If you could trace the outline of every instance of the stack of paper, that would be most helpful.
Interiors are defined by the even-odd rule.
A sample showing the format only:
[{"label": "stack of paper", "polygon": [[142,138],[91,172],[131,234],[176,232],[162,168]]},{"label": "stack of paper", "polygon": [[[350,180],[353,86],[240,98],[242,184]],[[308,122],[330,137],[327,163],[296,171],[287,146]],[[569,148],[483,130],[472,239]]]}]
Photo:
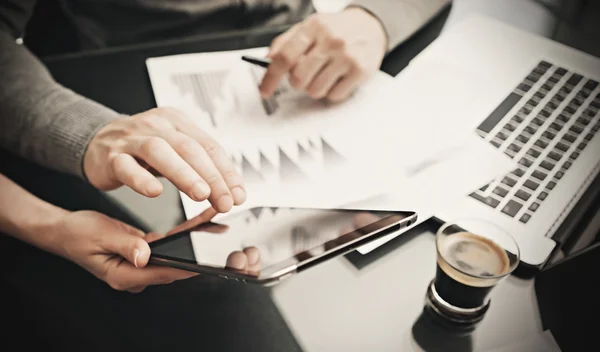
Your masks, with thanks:
[{"label": "stack of paper", "polygon": [[[393,78],[380,72],[357,90],[351,98],[340,104],[315,101],[283,84],[271,99],[261,100],[257,87],[265,70],[240,60],[242,55],[263,56],[267,48],[245,50],[181,55],[148,59],[147,65],[154,93],[158,106],[171,106],[182,110],[222,144],[244,178],[249,200],[239,210],[255,206],[271,205],[328,208],[345,206],[386,209],[418,210],[423,221],[446,199],[467,193],[476,184],[483,184],[508,169],[505,160],[491,149],[477,144],[482,142],[473,133],[466,131],[449,131],[446,126],[435,127],[435,109],[428,107],[429,116],[396,116],[399,101]],[[186,216],[191,219],[209,206],[206,202],[198,203],[181,194]],[[471,166],[483,161],[490,162],[489,174],[467,172]]]}]

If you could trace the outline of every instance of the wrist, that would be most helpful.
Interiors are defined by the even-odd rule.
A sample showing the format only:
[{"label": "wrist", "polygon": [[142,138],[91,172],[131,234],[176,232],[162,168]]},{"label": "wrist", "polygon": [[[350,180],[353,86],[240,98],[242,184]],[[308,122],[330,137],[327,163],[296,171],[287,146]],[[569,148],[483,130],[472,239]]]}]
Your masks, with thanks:
[{"label": "wrist", "polygon": [[353,17],[352,20],[359,23],[369,23],[366,27],[375,35],[381,39],[384,44],[383,49],[385,54],[387,50],[389,40],[388,35],[384,26],[381,20],[374,14],[370,11],[363,7],[358,5],[352,4],[345,8],[343,12],[348,14]]},{"label": "wrist", "polygon": [[22,226],[22,230],[25,236],[25,240],[39,248],[57,255],[61,252],[61,244],[60,235],[62,232],[60,228],[64,217],[70,212],[63,209],[47,203],[38,206],[33,213],[36,214],[31,220],[25,221]]}]

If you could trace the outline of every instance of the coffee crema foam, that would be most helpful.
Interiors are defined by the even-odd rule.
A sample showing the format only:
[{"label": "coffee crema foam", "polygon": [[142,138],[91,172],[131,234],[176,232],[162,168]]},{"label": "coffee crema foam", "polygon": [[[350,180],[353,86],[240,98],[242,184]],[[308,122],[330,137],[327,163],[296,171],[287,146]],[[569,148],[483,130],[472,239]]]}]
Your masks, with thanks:
[{"label": "coffee crema foam", "polygon": [[437,261],[439,266],[444,272],[455,280],[466,285],[478,287],[485,287],[495,285],[499,280],[498,276],[504,276],[510,269],[510,262],[505,250],[489,239],[467,232],[462,232],[451,235],[445,238],[440,245]]}]

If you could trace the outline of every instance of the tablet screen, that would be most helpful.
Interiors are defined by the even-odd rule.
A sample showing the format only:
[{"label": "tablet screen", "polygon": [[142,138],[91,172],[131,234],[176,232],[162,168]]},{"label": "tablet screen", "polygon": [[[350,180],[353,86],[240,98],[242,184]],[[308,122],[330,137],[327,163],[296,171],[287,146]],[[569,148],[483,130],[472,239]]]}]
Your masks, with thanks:
[{"label": "tablet screen", "polygon": [[257,276],[266,269],[282,262],[297,262],[309,260],[341,246],[395,225],[413,214],[412,212],[397,212],[354,210],[339,210],[259,207],[223,217],[218,221],[210,221],[199,224],[189,231],[169,236],[150,245],[154,256],[188,263],[237,271],[248,275]]}]

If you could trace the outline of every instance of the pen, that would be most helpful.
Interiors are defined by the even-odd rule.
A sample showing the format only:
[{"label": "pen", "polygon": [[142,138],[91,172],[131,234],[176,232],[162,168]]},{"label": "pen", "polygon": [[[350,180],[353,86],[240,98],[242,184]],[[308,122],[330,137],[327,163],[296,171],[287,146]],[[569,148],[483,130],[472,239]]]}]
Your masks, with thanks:
[{"label": "pen", "polygon": [[242,60],[243,60],[250,63],[267,69],[271,62],[271,60],[266,58],[260,58],[246,55],[242,55]]}]

